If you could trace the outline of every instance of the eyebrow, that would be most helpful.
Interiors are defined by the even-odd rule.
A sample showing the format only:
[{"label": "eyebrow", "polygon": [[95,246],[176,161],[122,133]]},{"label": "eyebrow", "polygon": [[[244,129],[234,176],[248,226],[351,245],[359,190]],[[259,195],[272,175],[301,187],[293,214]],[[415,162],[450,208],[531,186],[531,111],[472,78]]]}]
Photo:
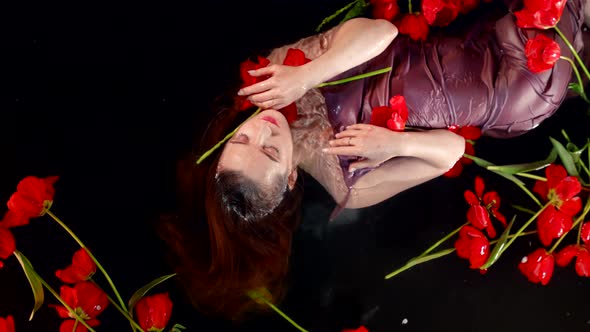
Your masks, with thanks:
[{"label": "eyebrow", "polygon": [[[261,152],[268,158],[272,161],[276,163],[279,163],[279,160],[275,159],[274,156],[271,155],[264,150],[262,149],[257,149]],[[230,140],[230,141],[227,142],[233,144],[249,145],[248,143],[238,142]]]}]

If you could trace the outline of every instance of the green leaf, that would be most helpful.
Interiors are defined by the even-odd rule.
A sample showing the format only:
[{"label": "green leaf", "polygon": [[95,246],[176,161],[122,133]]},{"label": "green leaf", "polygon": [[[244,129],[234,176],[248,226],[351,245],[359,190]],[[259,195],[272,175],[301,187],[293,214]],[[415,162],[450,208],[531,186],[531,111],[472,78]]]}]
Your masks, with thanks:
[{"label": "green leaf", "polygon": [[507,174],[515,174],[517,173],[535,171],[544,168],[548,166],[556,160],[558,155],[557,151],[554,147],[547,158],[543,160],[528,163],[514,164],[498,166],[487,166],[486,168],[491,171],[498,171]]},{"label": "green leaf", "polygon": [[491,253],[486,263],[480,267],[480,270],[484,270],[487,269],[497,261],[505,249],[506,244],[509,238],[509,234],[512,227],[517,216],[514,216],[502,234]]},{"label": "green leaf", "polygon": [[346,11],[359,5],[357,4],[360,3],[365,4],[365,0],[354,0],[345,6],[339,9],[331,15],[325,18],[324,19],[316,28],[316,32],[319,32],[325,25],[329,23],[341,14]]},{"label": "green leaf", "polygon": [[40,279],[39,275],[37,274],[29,260],[20,252],[18,250],[13,253],[18,260],[30,284],[34,297],[34,304],[33,309],[29,318],[29,321],[31,321],[36,311],[40,309],[44,301],[44,293],[43,286]]},{"label": "green leaf", "polygon": [[340,22],[341,23],[342,23],[352,18],[360,16],[364,14],[369,4],[364,1],[365,0],[359,0],[361,1],[357,1],[355,5],[348,11],[344,17]]},{"label": "green leaf", "polygon": [[502,171],[498,171],[488,168],[491,166],[498,166],[494,164],[483,159],[473,156],[467,155],[463,155],[467,158],[473,160],[476,164],[505,178],[511,181],[520,186],[524,186],[524,182],[514,176],[514,175],[501,172]]},{"label": "green leaf", "polygon": [[133,318],[133,308],[138,301],[148,292],[154,287],[163,282],[175,276],[177,273],[172,273],[174,274],[165,275],[158,278],[152,281],[136,291],[132,296],[129,301],[128,306],[129,313]]},{"label": "green leaf", "polygon": [[570,83],[568,86],[568,88],[572,90],[578,94],[583,100],[589,103],[590,103],[590,102],[584,91],[583,87],[578,83]]},{"label": "green leaf", "polygon": [[180,330],[184,330],[188,329],[184,326],[180,324],[176,323],[171,329],[170,331],[173,332],[183,332]]},{"label": "green leaf", "polygon": [[576,176],[580,176],[577,169],[573,158],[564,146],[558,141],[551,137],[549,137],[550,140],[554,147],[555,147],[563,165],[566,169],[569,175]]}]

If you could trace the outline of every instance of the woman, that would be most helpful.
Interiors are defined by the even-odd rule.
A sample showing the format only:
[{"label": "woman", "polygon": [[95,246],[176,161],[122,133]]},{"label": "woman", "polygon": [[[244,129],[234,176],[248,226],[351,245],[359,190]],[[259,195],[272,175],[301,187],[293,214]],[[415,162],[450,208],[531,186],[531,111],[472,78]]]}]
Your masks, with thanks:
[{"label": "woman", "polygon": [[[194,304],[205,312],[236,320],[253,311],[267,308],[248,298],[247,290],[263,289],[269,301],[277,302],[283,294],[292,234],[299,221],[300,188],[297,184],[298,172],[303,171],[315,178],[330,194],[340,208],[368,207],[443,174],[464,154],[465,139],[446,129],[452,125],[481,127],[483,134],[495,137],[513,137],[534,128],[553,113],[565,98],[572,71],[566,61],[558,61],[553,70],[534,75],[525,67],[524,42],[535,34],[543,33],[559,42],[564,56],[573,56],[554,33],[519,29],[505,7],[499,16],[493,3],[463,29],[432,34],[426,42],[420,43],[399,35],[396,27],[388,21],[359,18],[350,20],[328,31],[273,50],[268,56],[271,66],[249,72],[252,77],[268,77],[260,82],[241,89],[230,100],[230,107],[221,110],[206,131],[201,142],[199,154],[210,148],[240,123],[239,129],[217,154],[195,166],[195,155],[179,164],[180,203],[177,215],[163,224],[162,233],[170,245],[180,279]],[[404,95],[410,114],[406,125],[429,130],[397,132],[369,124],[373,107],[386,105],[393,95]],[[583,10],[580,1],[569,0],[558,25],[579,52],[582,48],[581,33]],[[392,66],[390,73],[333,87],[314,89],[322,82],[382,68]],[[281,65],[289,48],[300,48],[311,61],[299,67]],[[236,110],[244,98],[265,111],[244,122],[245,114]],[[299,117],[290,125],[279,110],[295,101]]]}]

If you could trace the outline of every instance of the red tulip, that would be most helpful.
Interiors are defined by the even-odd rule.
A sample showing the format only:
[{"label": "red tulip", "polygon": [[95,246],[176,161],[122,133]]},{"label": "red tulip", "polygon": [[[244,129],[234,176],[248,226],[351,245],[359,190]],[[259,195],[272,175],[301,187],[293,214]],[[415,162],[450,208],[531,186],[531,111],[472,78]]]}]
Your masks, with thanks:
[{"label": "red tulip", "polygon": [[44,209],[50,207],[53,201],[55,191],[53,186],[58,179],[57,175],[44,178],[40,178],[33,176],[27,176],[17,184],[17,191],[11,197],[7,204],[9,209],[0,223],[0,227],[10,228],[25,225],[29,223],[29,218],[38,217],[45,213]]},{"label": "red tulip", "polygon": [[525,46],[525,53],[527,60],[527,65],[530,70],[535,73],[539,73],[552,68],[557,60],[559,60],[561,54],[559,44],[552,39],[542,34],[538,34],[532,39],[528,40]]},{"label": "red tulip", "polygon": [[470,263],[470,268],[475,269],[479,269],[487,260],[490,253],[489,249],[490,245],[488,240],[482,232],[471,226],[467,225],[462,227],[459,233],[459,238],[454,244],[458,256],[465,259],[468,259]]},{"label": "red tulip", "polygon": [[517,19],[517,26],[521,28],[532,28],[547,29],[553,27],[558,23],[560,19],[566,4],[566,0],[525,0],[523,9],[514,13]]},{"label": "red tulip", "polygon": [[76,283],[81,281],[85,281],[91,278],[96,271],[97,266],[88,253],[85,248],[81,248],[73,255],[72,264],[65,269],[56,271],[56,276],[65,283]]},{"label": "red tulip", "polygon": [[[282,65],[293,66],[300,66],[305,64],[311,61],[310,59],[306,58],[304,52],[299,49],[289,48]],[[295,102],[294,102],[279,110],[277,110],[284,115],[288,123],[294,122],[297,118],[297,108]]]},{"label": "red tulip", "polygon": [[402,17],[400,21],[396,24],[400,33],[407,35],[414,40],[420,40],[425,41],[429,33],[429,26],[427,21],[422,13],[416,13],[412,14],[408,13]]},{"label": "red tulip", "polygon": [[0,317],[0,332],[15,332],[14,320],[12,316],[11,317],[10,315],[5,318]]},{"label": "red tulip", "polygon": [[581,232],[580,235],[581,240],[586,244],[590,244],[589,242],[590,240],[590,222],[585,222],[582,226]]},{"label": "red tulip", "polygon": [[547,247],[553,239],[558,238],[566,232],[570,230],[572,226],[572,217],[580,211],[582,207],[581,197],[575,196],[581,192],[581,185],[579,181],[576,177],[567,175],[567,172],[563,166],[551,164],[545,170],[547,181],[536,181],[533,191],[540,195],[543,199],[553,203],[538,216],[537,223],[539,237],[542,243]]},{"label": "red tulip", "polygon": [[575,256],[576,258],[575,269],[577,274],[582,277],[586,277],[590,276],[590,254],[585,246],[573,245],[569,245],[564,248],[559,252],[555,256],[556,264],[559,266],[564,267],[568,265]]},{"label": "red tulip", "polygon": [[452,22],[457,16],[459,12],[459,9],[456,4],[451,1],[447,0],[422,0],[422,11],[428,23],[433,26],[446,26]]},{"label": "red tulip", "polygon": [[477,7],[479,4],[479,0],[454,0],[453,2],[458,9],[458,11],[462,14],[466,14]]},{"label": "red tulip", "polygon": [[383,19],[391,21],[396,17],[400,10],[395,0],[372,0],[370,1],[372,8],[372,17],[376,19]]},{"label": "red tulip", "polygon": [[387,128],[394,131],[403,131],[408,117],[408,110],[403,96],[397,95],[391,98],[389,102],[391,106],[383,106],[373,107],[370,124]]},{"label": "red tulip", "polygon": [[572,217],[562,212],[550,204],[538,217],[537,222],[538,235],[541,242],[544,246],[549,246],[553,240],[560,237],[570,230],[573,224]]},{"label": "red tulip", "polygon": [[475,193],[470,190],[466,190],[463,195],[470,206],[467,215],[468,221],[475,227],[481,230],[486,229],[488,235],[492,238],[496,237],[496,232],[493,226],[490,217],[490,213],[506,227],[506,218],[498,211],[500,204],[500,198],[496,191],[484,192],[485,184],[482,178],[476,175],[475,182]]},{"label": "red tulip", "polygon": [[408,118],[408,110],[405,102],[405,98],[400,95],[396,95],[391,98],[389,102],[392,110],[391,118],[387,122],[387,126],[390,130],[397,131],[403,131],[405,127],[406,122]]},{"label": "red tulip", "polygon": [[[65,302],[73,309],[75,310],[78,315],[84,319],[89,326],[97,326],[101,323],[96,317],[105,310],[109,303],[106,293],[93,283],[86,281],[75,284],[74,287],[62,286],[60,290],[60,295]],[[51,305],[57,310],[58,314],[61,318],[76,318],[64,306],[58,305]],[[62,321],[62,326],[64,325],[73,324],[69,320]]]},{"label": "red tulip", "polygon": [[167,325],[171,315],[173,304],[169,297],[168,293],[161,293],[153,295],[142,297],[135,306],[135,310],[138,322],[144,331],[162,331]]},{"label": "red tulip", "polygon": [[545,249],[539,248],[529,255],[524,257],[519,264],[519,269],[528,279],[530,281],[534,283],[540,283],[543,285],[547,285],[551,278],[554,268],[554,259],[553,255],[548,253]]},{"label": "red tulip", "polygon": [[366,327],[361,325],[361,326],[356,329],[344,329],[340,332],[369,332],[367,328]]},{"label": "red tulip", "polygon": [[[253,76],[248,73],[248,71],[263,68],[270,64],[270,60],[261,56],[257,56],[257,63],[249,59],[245,61],[240,64],[240,75],[243,82],[241,88],[249,86],[262,81],[268,78],[268,76]],[[239,109],[242,111],[254,106],[249,100],[244,98]]]},{"label": "red tulip", "polygon": [[[9,229],[0,228],[0,259],[6,259],[13,254],[16,249],[15,239],[12,233]],[[4,264],[1,260],[0,263],[0,268],[2,268]]]}]

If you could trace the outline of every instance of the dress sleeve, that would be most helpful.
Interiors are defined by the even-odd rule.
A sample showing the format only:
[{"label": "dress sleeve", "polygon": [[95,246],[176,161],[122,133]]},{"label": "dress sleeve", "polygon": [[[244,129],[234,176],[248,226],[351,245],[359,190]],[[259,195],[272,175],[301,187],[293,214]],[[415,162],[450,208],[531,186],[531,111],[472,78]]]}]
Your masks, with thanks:
[{"label": "dress sleeve", "polygon": [[[573,54],[561,37],[552,29],[545,30],[535,29],[522,29],[516,26],[516,18],[512,12],[496,22],[496,35],[500,49],[501,57],[494,89],[494,98],[491,106],[490,117],[483,126],[482,130],[484,134],[493,137],[507,138],[520,135],[538,126],[541,122],[555,113],[567,95],[568,87],[572,74],[572,66],[566,61],[558,60],[552,69],[539,73],[533,73],[528,68],[524,50],[527,40],[534,37],[538,34],[543,34],[555,40],[560,46],[562,55],[573,59]],[[581,0],[568,0],[558,26],[579,55],[583,48],[582,27],[584,18]],[[520,10],[522,6],[520,1],[512,1],[509,5],[512,11]]]}]

